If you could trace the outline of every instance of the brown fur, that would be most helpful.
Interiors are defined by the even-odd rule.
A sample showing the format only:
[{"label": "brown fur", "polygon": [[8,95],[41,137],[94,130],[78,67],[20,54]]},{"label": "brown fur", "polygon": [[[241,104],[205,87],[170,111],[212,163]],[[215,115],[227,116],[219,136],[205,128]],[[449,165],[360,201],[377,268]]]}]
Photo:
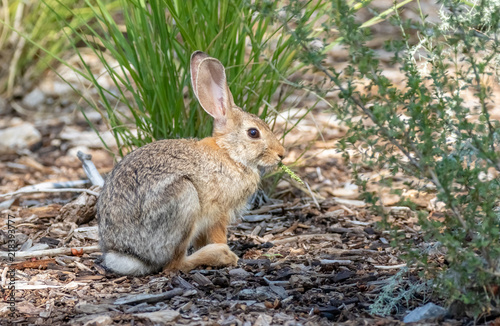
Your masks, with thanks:
[{"label": "brown fur", "polygon": [[[187,271],[202,265],[218,266],[236,265],[238,258],[227,246],[227,224],[243,210],[249,197],[256,191],[260,180],[259,169],[274,167],[283,157],[284,149],[267,125],[257,117],[243,111],[235,105],[226,83],[224,69],[220,62],[201,52],[194,52],[191,61],[193,89],[205,111],[215,118],[213,136],[198,141],[185,139],[163,140],[149,144],[130,153],[116,166],[106,182],[98,202],[98,214],[100,243],[104,256],[104,265],[115,272],[126,275],[141,275],[157,272],[162,269]],[[248,136],[248,128],[257,128],[262,136],[258,140]],[[191,244],[197,250],[191,255],[186,257],[186,252]]]}]

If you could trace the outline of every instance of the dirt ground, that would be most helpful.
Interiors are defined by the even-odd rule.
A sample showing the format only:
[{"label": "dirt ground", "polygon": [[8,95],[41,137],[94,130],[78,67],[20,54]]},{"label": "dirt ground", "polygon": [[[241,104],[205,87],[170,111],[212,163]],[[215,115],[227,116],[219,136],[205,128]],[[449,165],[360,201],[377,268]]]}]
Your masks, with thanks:
[{"label": "dirt ground", "polygon": [[[99,257],[96,221],[94,215],[95,196],[64,192],[16,195],[10,205],[2,208],[0,226],[0,251],[8,251],[9,224],[15,225],[15,241],[27,255],[23,258],[18,256],[12,265],[2,258],[2,295],[7,299],[12,293],[15,297],[15,317],[9,316],[8,303],[0,303],[0,324],[39,325],[144,325],[167,324],[210,325],[325,325],[336,323],[351,325],[399,325],[408,310],[422,305],[424,297],[417,293],[410,301],[399,303],[388,318],[369,314],[369,309],[403,266],[397,250],[391,247],[389,234],[376,226],[380,218],[371,214],[352,183],[349,170],[334,146],[336,141],[345,131],[339,123],[328,114],[316,112],[302,122],[287,140],[289,152],[286,162],[293,162],[313,140],[313,145],[302,160],[297,172],[316,194],[313,199],[308,190],[285,179],[279,183],[273,199],[253,209],[232,224],[229,231],[229,245],[240,258],[237,268],[201,269],[187,273],[161,274],[144,277],[124,277],[108,274],[93,262]],[[3,154],[0,164],[0,193],[8,193],[29,185],[87,179],[75,152],[79,149],[93,155],[93,161],[103,176],[113,168],[113,159],[101,146],[81,116],[72,105],[63,106],[63,99],[57,98],[58,113],[35,117],[7,107],[7,114],[1,115],[1,123],[6,128],[24,122],[32,123],[41,133],[41,141],[22,151]],[[394,206],[387,196],[387,205],[392,217],[407,230],[407,237],[421,242],[414,214],[405,208]],[[415,270],[410,268],[402,274],[403,283],[394,283],[394,292],[401,286],[419,283]],[[461,325],[463,320],[446,319],[439,322],[445,325]],[[52,256],[43,253],[54,248],[67,248],[64,252]],[[15,291],[8,288],[11,270],[15,271]],[[324,139],[318,140],[320,130]]]},{"label": "dirt ground", "polygon": [[[232,224],[229,231],[229,245],[241,259],[235,268],[201,269],[186,273],[162,273],[145,277],[124,277],[107,273],[94,261],[100,256],[95,215],[96,196],[65,191],[25,194],[0,198],[0,222],[1,280],[0,325],[249,325],[402,325],[402,318],[411,310],[424,304],[425,296],[417,292],[408,300],[397,303],[389,316],[381,317],[369,311],[381,296],[395,297],[399,291],[422,283],[415,268],[405,268],[399,251],[390,245],[390,234],[377,226],[382,217],[373,214],[359,197],[359,190],[353,183],[348,167],[335,145],[346,129],[331,114],[325,113],[321,105],[312,114],[308,115],[286,139],[288,153],[284,163],[292,164],[307,150],[295,169],[310,189],[285,178],[278,185],[271,199],[265,198]],[[37,86],[18,90],[11,101],[0,100],[0,130],[19,127],[14,133],[26,134],[36,129],[33,140],[14,150],[0,147],[0,194],[6,194],[27,186],[49,182],[70,182],[87,178],[76,155],[78,149],[92,155],[92,160],[103,176],[115,165],[112,156],[106,151],[77,108],[80,102],[49,73]],[[401,198],[383,190],[381,195],[391,219],[406,231],[406,239],[413,239],[416,246],[425,245],[419,231],[415,214],[407,208],[395,206]],[[433,195],[405,192],[405,196],[429,211],[435,209]],[[472,325],[471,319],[444,317],[421,325]],[[307,96],[290,98],[291,115],[305,111],[310,103]],[[10,233],[23,256],[17,254],[14,262],[8,262]],[[107,140],[112,139],[96,112],[87,111],[88,119],[98,123]],[[394,80],[400,80],[399,69],[388,67],[384,72]],[[330,59],[340,64],[343,54],[339,49]],[[15,314],[11,317],[8,299],[15,297]],[[12,274],[15,280],[15,290],[8,286]],[[64,188],[83,186],[69,183]],[[381,173],[374,170],[367,177]],[[393,281],[397,273],[400,281]],[[38,88],[40,94],[32,94]]]}]

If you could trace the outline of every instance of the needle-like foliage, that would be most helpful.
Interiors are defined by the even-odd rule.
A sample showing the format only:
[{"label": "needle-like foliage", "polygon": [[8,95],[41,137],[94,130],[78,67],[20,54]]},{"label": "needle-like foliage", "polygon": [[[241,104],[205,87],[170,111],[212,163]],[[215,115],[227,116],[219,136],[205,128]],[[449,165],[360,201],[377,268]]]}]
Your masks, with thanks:
[{"label": "needle-like foliage", "polygon": [[[334,1],[329,20],[324,25],[323,42],[341,43],[349,52],[348,63],[342,70],[324,63],[324,54],[315,50],[310,44],[314,31],[306,27],[290,31],[303,49],[302,58],[304,63],[320,72],[339,94],[340,102],[332,103],[333,111],[350,129],[339,145],[350,162],[359,186],[365,191],[364,198],[381,215],[390,221],[380,195],[381,189],[388,188],[401,197],[400,206],[407,206],[414,211],[419,222],[418,235],[428,242],[428,247],[415,247],[413,238],[407,239],[404,232],[395,232],[394,244],[406,249],[408,253],[408,264],[422,268],[422,277],[431,279],[434,287],[449,303],[461,303],[466,313],[477,317],[483,314],[498,314],[500,270],[500,121],[492,115],[496,108],[494,89],[498,90],[500,53],[500,5],[498,1],[479,0],[470,2],[449,0],[440,1],[440,24],[433,23],[421,13],[420,19],[406,21],[401,18],[395,2],[390,21],[401,30],[385,43],[385,50],[392,54],[391,64],[402,71],[401,82],[395,83],[386,76],[377,54],[367,43],[371,37],[370,31],[355,19],[356,9],[352,2]],[[403,195],[403,191],[436,197],[434,206],[419,207]],[[403,189],[393,189],[394,181],[400,178],[408,180]],[[333,90],[311,85],[317,94],[322,94]],[[382,170],[388,172],[372,178],[367,178],[367,173]],[[300,15],[300,11],[291,11],[291,15]],[[438,254],[429,247],[438,247]]]}]

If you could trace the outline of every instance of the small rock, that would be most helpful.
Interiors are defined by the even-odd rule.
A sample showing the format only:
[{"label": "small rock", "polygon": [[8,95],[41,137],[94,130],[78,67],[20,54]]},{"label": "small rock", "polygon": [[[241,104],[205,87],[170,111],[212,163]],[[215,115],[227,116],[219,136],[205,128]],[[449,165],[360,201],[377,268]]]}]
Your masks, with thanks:
[{"label": "small rock", "polygon": [[160,325],[165,324],[169,322],[175,321],[180,315],[181,314],[177,311],[173,310],[166,309],[168,310],[163,310],[154,312],[135,314],[136,317],[148,319],[154,323],[159,323]]},{"label": "small rock", "polygon": [[229,275],[232,277],[240,279],[245,279],[251,276],[252,274],[248,272],[241,268],[237,268],[229,271]]},{"label": "small rock", "polygon": [[22,104],[26,107],[30,109],[33,109],[44,103],[46,98],[45,94],[38,88],[35,88],[22,99]]},{"label": "small rock", "polygon": [[435,303],[428,303],[421,307],[415,309],[405,316],[403,322],[408,323],[419,322],[428,319],[436,319],[444,316],[448,311],[444,308],[434,304]]},{"label": "small rock", "polygon": [[14,153],[18,150],[28,149],[41,141],[41,135],[39,131],[31,124],[27,122],[22,123],[22,124],[7,128],[3,130],[0,130],[0,154],[9,154]]},{"label": "small rock", "polygon": [[42,91],[46,94],[50,96],[60,96],[68,94],[73,91],[73,90],[70,85],[64,82],[55,80],[49,78],[45,78],[40,84],[39,86],[41,90]]},{"label": "small rock", "polygon": [[113,135],[110,131],[103,132],[98,135],[92,131],[82,131],[70,126],[65,126],[59,135],[62,140],[68,141],[72,147],[76,147],[80,146],[88,148],[102,148],[103,146],[102,140],[103,141],[110,146],[115,146],[116,142]]}]

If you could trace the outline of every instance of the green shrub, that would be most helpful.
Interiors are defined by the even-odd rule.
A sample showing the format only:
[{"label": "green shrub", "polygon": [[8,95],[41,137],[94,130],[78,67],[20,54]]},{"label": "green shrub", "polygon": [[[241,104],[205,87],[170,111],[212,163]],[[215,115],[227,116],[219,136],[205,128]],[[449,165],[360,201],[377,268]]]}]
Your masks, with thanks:
[{"label": "green shrub", "polygon": [[[445,254],[445,265],[404,237],[394,239],[400,243],[407,242],[409,263],[416,262],[425,267],[425,276],[434,279],[433,283],[448,302],[457,301],[466,305],[469,314],[476,316],[491,312],[499,303],[498,287],[500,272],[500,124],[490,117],[490,110],[495,107],[491,85],[498,83],[498,64],[500,57],[500,3],[491,1],[464,2],[449,0],[440,1],[442,23],[433,25],[422,13],[420,21],[403,21],[397,13],[389,20],[402,31],[385,44],[385,49],[393,53],[392,62],[400,68],[405,77],[400,88],[383,75],[383,68],[376,54],[366,43],[371,37],[369,29],[361,29],[355,18],[355,9],[343,0],[336,0],[323,27],[325,31],[322,37],[325,44],[341,41],[350,54],[346,69],[339,70],[323,64],[324,54],[310,47],[313,30],[303,27],[290,31],[303,48],[302,58],[306,64],[320,72],[338,91],[341,101],[333,104],[333,111],[350,129],[340,144],[341,149],[355,149],[361,159],[344,155],[350,160],[358,184],[365,190],[364,198],[381,215],[384,211],[374,187],[391,187],[394,177],[404,175],[408,179],[407,188],[436,195],[438,203],[443,204],[442,219],[431,218],[429,211],[420,209],[418,215],[422,237],[428,242],[438,243]],[[365,179],[363,172],[383,169],[391,173],[378,181]],[[333,89],[322,89],[316,86],[316,93],[323,94]],[[409,201],[402,201],[399,205],[407,205]]]},{"label": "green shrub", "polygon": [[375,315],[386,316],[394,312],[397,313],[402,309],[406,309],[409,305],[411,301],[415,299],[416,297],[425,296],[431,286],[425,282],[413,281],[404,276],[409,274],[408,268],[403,268],[397,273],[387,279],[387,283],[381,287],[380,293],[379,293],[374,301],[370,306],[370,313]]}]

